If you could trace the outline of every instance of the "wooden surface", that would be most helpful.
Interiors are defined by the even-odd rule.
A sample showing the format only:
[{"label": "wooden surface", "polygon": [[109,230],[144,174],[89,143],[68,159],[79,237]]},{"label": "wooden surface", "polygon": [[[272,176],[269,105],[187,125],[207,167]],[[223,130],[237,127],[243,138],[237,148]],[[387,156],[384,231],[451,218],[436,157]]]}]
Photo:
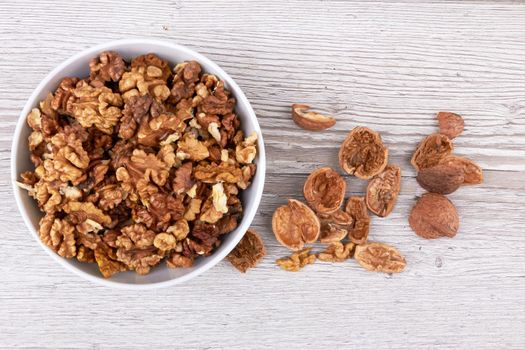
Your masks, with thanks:
[{"label": "wooden surface", "polygon": [[[0,4],[0,244],[0,348],[77,349],[135,348],[228,349],[410,349],[525,349],[525,3],[507,1],[400,1],[394,2],[318,1],[101,1],[24,1]],[[264,198],[253,226],[264,236],[269,254],[258,268],[242,276],[224,261],[205,274],[181,286],[154,291],[130,292],[99,287],[68,272],[46,256],[29,234],[16,209],[10,185],[9,166],[11,138],[20,110],[36,85],[53,67],[80,50],[110,39],[148,36],[181,43],[205,54],[222,66],[242,87],[258,115],[267,146],[268,172]],[[337,166],[337,150],[346,133],[356,125],[366,125],[379,131],[390,148],[391,161],[403,167],[402,193],[394,213],[386,219],[373,218],[370,238],[396,245],[408,258],[407,272],[392,276],[365,272],[352,261],[336,265],[317,263],[294,275],[277,269],[273,261],[288,251],[277,244],[270,229],[272,211],[289,197],[301,198],[301,186],[307,174],[317,166]],[[408,161],[412,151],[422,137],[436,130],[434,113],[440,110],[456,111],[466,118],[466,132],[455,142],[457,153],[468,155],[484,166],[486,182],[480,186],[463,188],[451,196],[461,215],[461,228],[456,238],[427,241],[418,238],[408,227],[407,216],[416,196],[421,194]],[[301,131],[290,120],[289,107],[293,102],[307,102],[337,116],[338,124],[328,132],[316,133]],[[362,193],[365,183],[348,177],[349,193]]]}]

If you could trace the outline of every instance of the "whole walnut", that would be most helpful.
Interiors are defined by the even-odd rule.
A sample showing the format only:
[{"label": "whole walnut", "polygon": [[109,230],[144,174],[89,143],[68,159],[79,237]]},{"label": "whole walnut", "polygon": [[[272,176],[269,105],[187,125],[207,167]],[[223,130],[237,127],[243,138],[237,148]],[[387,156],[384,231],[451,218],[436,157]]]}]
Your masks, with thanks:
[{"label": "whole walnut", "polygon": [[464,183],[464,173],[462,169],[458,167],[444,165],[439,163],[438,165],[428,168],[421,169],[416,178],[417,181],[421,187],[430,192],[442,194],[449,194],[454,192]]},{"label": "whole walnut", "polygon": [[422,196],[417,202],[412,209],[409,218],[409,223],[413,231],[422,238],[433,239],[443,237],[454,237],[458,231],[459,225],[459,216],[457,210],[450,200],[441,194],[427,193]]}]

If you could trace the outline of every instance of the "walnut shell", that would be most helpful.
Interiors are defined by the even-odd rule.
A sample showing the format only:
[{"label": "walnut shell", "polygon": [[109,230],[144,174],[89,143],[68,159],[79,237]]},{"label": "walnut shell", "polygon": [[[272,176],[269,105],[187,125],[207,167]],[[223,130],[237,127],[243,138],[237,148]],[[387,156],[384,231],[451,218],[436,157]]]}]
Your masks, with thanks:
[{"label": "walnut shell", "polygon": [[455,192],[461,185],[464,181],[464,175],[462,169],[454,166],[450,166],[442,164],[439,164],[433,167],[422,169],[417,175],[416,179],[420,186],[429,192],[443,194],[449,194]]},{"label": "walnut shell", "polygon": [[458,231],[459,225],[459,217],[456,209],[450,200],[441,194],[427,193],[422,196],[417,202],[412,209],[409,218],[409,223],[413,231],[422,238],[433,239],[443,237],[454,237]]},{"label": "walnut shell", "polygon": [[350,241],[356,244],[362,244],[366,243],[368,236],[370,223],[370,219],[364,197],[350,197],[347,202],[345,210],[353,219],[353,224],[348,233],[348,237]]},{"label": "walnut shell", "polygon": [[451,154],[453,150],[453,145],[449,138],[445,135],[437,134],[431,134],[424,139],[418,146],[411,159],[411,163],[418,172],[419,170],[437,165],[440,161]]},{"label": "walnut shell", "polygon": [[399,167],[394,165],[388,165],[384,171],[373,178],[369,183],[367,187],[366,204],[369,210],[380,217],[386,217],[391,213],[395,205],[400,190],[401,176],[401,171]]},{"label": "walnut shell", "polygon": [[346,212],[341,210],[337,210],[336,212],[329,214],[319,214],[318,216],[320,220],[321,226],[321,230],[319,239],[321,243],[332,243],[339,242],[345,238],[348,233],[353,227],[354,219]]},{"label": "walnut shell", "polygon": [[383,143],[381,137],[377,132],[365,127],[356,127],[349,133],[339,149],[339,163],[342,169],[349,174],[354,175],[362,179],[369,179],[383,171],[387,164],[388,160],[388,149]]},{"label": "walnut shell", "polygon": [[318,213],[331,213],[336,211],[343,204],[346,188],[346,182],[336,171],[328,167],[323,167],[314,171],[308,176],[303,189],[304,196],[309,205]]},{"label": "walnut shell", "polygon": [[289,199],[287,204],[276,209],[273,215],[272,222],[272,228],[276,238],[283,246],[295,251],[303,249],[305,243],[312,243],[316,241],[320,233],[320,224],[319,220],[313,211],[305,204],[297,200]]},{"label": "walnut shell", "polygon": [[483,172],[481,167],[468,158],[451,155],[446,157],[440,161],[440,164],[457,167],[463,170],[464,179],[463,184],[468,185],[481,184],[483,181]]},{"label": "walnut shell", "polygon": [[310,106],[305,104],[292,104],[292,117],[295,123],[304,129],[314,131],[318,131],[326,129],[332,127],[336,122],[335,118],[328,116],[315,112],[309,112]]},{"label": "walnut shell", "polygon": [[397,249],[386,244],[374,242],[357,246],[355,250],[354,257],[361,266],[370,271],[390,273],[398,273],[404,270],[406,263],[405,259]]},{"label": "walnut shell", "polygon": [[448,112],[438,112],[437,117],[439,124],[439,133],[445,135],[451,139],[453,139],[458,136],[463,132],[464,128],[464,122],[463,118],[459,115],[454,113]]}]

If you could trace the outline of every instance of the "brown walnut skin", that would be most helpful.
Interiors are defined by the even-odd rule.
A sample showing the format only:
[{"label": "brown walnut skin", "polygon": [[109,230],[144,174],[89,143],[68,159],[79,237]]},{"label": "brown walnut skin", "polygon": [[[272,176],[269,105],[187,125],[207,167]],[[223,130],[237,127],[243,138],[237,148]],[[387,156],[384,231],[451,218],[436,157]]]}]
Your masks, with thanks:
[{"label": "brown walnut skin", "polygon": [[331,127],[336,124],[335,118],[321,114],[316,112],[309,112],[310,106],[305,104],[292,104],[292,117],[295,123],[302,128],[307,130],[314,131],[320,131]]},{"label": "brown walnut skin", "polygon": [[394,165],[388,165],[382,173],[379,174],[370,181],[367,187],[366,202],[368,209],[377,216],[384,217],[388,216],[392,211],[396,203],[398,195],[400,191],[401,175],[401,171],[399,167]]},{"label": "brown walnut skin", "polygon": [[455,207],[450,200],[441,194],[427,193],[422,196],[417,202],[412,209],[409,218],[409,223],[413,231],[422,238],[433,239],[443,237],[454,237],[458,231],[459,225],[459,216]]},{"label": "brown walnut skin", "polygon": [[451,155],[446,157],[440,161],[440,164],[457,167],[462,169],[464,177],[463,185],[470,185],[481,184],[483,181],[483,172],[480,166],[468,158]]},{"label": "brown walnut skin", "polygon": [[445,135],[451,139],[454,139],[462,133],[464,129],[464,122],[463,118],[459,115],[454,113],[448,112],[438,112],[437,117],[439,124],[440,134]]},{"label": "brown walnut skin", "polygon": [[356,127],[349,133],[340,148],[338,156],[341,168],[347,173],[362,179],[369,179],[382,172],[386,166],[388,161],[388,149],[383,143],[381,137],[377,132],[365,127]]},{"label": "brown walnut skin", "polygon": [[429,192],[441,194],[450,194],[456,191],[461,186],[464,181],[464,174],[462,169],[457,167],[444,165],[437,165],[433,167],[422,169],[417,175],[416,179],[420,186]]},{"label": "brown walnut skin", "polygon": [[421,141],[413,155],[411,161],[411,163],[417,171],[437,165],[441,160],[453,153],[453,145],[451,141],[447,136],[439,134],[431,134]]},{"label": "brown walnut skin", "polygon": [[346,189],[346,182],[336,171],[328,167],[324,167],[316,170],[310,174],[305,182],[303,189],[304,196],[309,205],[318,213],[328,214],[337,211],[341,206],[343,202]]},{"label": "brown walnut skin", "polygon": [[312,243],[316,241],[320,233],[320,221],[312,210],[305,204],[299,201],[293,199],[289,199],[287,204],[276,209],[272,218],[272,229],[277,240],[284,246],[295,251],[303,249],[305,243]]}]

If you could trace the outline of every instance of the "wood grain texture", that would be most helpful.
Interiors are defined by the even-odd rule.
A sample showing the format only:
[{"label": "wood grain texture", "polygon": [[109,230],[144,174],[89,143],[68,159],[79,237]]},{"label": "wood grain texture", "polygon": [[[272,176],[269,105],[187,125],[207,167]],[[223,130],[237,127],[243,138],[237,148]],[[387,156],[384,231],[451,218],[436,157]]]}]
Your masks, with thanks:
[{"label": "wood grain texture", "polygon": [[[43,349],[175,348],[188,349],[383,349],[525,349],[525,68],[525,3],[517,1],[381,1],[201,1],[177,0],[141,1],[21,1],[0,4],[0,94],[0,260],[0,348]],[[187,284],[169,289],[138,292],[113,290],[93,285],[64,270],[45,255],[30,236],[17,211],[9,183],[10,146],[17,116],[34,87],[52,68],[77,51],[107,40],[130,37],[153,37],[182,43],[208,56],[228,71],[244,90],[259,118],[267,144],[268,174],[264,197],[253,226],[264,236],[269,254],[258,268],[242,276],[225,262]],[[277,244],[270,229],[271,213],[289,197],[301,198],[301,186],[308,173],[318,166],[337,166],[337,149],[349,129],[362,124],[378,130],[390,148],[391,160],[403,169],[402,193],[395,211],[386,219],[373,218],[371,238],[396,245],[407,257],[408,267],[405,273],[393,276],[365,272],[353,262],[334,265],[319,262],[296,274],[280,271],[273,262],[288,252]],[[450,110],[464,115],[467,129],[455,142],[457,153],[469,155],[485,168],[485,184],[461,189],[451,196],[462,217],[460,232],[455,239],[424,241],[410,231],[406,218],[416,196],[422,194],[409,163],[410,154],[423,136],[436,130],[435,111]],[[291,122],[289,108],[293,102],[306,102],[334,115],[339,122],[326,133],[302,132]],[[348,193],[361,194],[366,183],[348,177]]]}]

